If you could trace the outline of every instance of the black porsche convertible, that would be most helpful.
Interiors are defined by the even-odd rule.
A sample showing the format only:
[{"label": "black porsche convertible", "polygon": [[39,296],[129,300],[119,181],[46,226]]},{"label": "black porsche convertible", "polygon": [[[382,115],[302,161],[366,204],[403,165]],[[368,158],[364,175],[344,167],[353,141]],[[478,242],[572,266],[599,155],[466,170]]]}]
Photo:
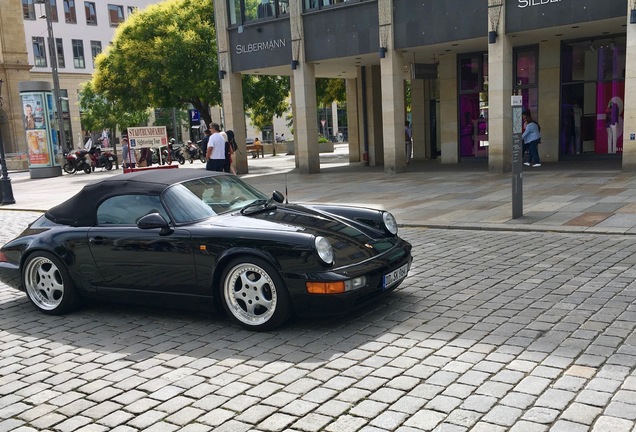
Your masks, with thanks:
[{"label": "black porsche convertible", "polygon": [[18,237],[0,248],[0,280],[13,288],[23,290],[36,308],[47,314],[63,314],[75,308],[84,297],[147,303],[154,300],[169,305],[180,303],[223,307],[230,317],[245,328],[261,331],[279,326],[293,315],[306,316],[343,313],[365,305],[397,287],[407,276],[411,263],[411,245],[399,237],[397,224],[390,212],[350,206],[288,204],[280,192],[267,196],[234,175],[197,170],[152,170],[123,174],[86,186],[73,197],[48,211],[34,222]]}]

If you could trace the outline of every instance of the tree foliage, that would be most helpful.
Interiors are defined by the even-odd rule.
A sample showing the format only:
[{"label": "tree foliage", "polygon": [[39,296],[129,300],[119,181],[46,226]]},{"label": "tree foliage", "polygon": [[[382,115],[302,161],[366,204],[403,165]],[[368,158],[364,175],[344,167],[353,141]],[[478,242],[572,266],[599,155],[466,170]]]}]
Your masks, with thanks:
[{"label": "tree foliage", "polygon": [[80,92],[79,104],[82,111],[82,123],[87,130],[94,131],[100,131],[104,129],[114,130],[118,129],[123,130],[129,127],[141,125],[146,123],[149,116],[147,110],[129,110],[123,107],[121,103],[107,100],[101,95],[96,93],[91,82],[87,82],[83,86]]},{"label": "tree foliage", "polygon": [[346,101],[346,88],[344,79],[338,79],[318,78],[316,81],[316,91],[317,101],[319,105],[328,105],[335,101],[340,102]]},{"label": "tree foliage", "polygon": [[213,1],[207,0],[167,0],[148,7],[131,15],[117,30],[111,45],[96,58],[96,69],[92,81],[95,91],[127,110],[138,110],[150,107],[185,108],[190,104],[200,112],[206,123],[210,123],[209,108],[221,103],[216,50]]},{"label": "tree foliage", "polygon": [[283,76],[267,76],[251,75],[243,77],[244,103],[249,116],[255,127],[260,130],[272,125],[274,116],[280,117],[290,108],[287,100],[290,90],[290,81],[289,77]]}]

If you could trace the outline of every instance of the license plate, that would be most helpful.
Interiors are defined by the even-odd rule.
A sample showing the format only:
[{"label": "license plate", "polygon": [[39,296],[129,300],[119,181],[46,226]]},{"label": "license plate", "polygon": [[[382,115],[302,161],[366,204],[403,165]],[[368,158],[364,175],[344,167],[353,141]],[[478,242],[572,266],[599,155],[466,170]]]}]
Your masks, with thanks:
[{"label": "license plate", "polygon": [[396,283],[403,279],[407,276],[408,270],[408,263],[395,270],[383,276],[383,289],[386,289]]},{"label": "license plate", "polygon": [[111,160],[112,162],[113,158],[112,156],[107,158],[109,159],[107,160]]}]

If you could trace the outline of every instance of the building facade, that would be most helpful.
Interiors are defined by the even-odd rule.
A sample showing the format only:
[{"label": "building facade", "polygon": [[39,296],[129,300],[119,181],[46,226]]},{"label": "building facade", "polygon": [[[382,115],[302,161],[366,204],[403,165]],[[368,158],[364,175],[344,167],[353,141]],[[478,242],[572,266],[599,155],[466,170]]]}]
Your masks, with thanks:
[{"label": "building facade", "polygon": [[55,51],[50,47],[47,29],[46,7],[43,0],[0,0],[0,78],[4,83],[3,93],[6,117],[2,132],[7,153],[20,153],[26,149],[22,109],[17,82],[28,81],[52,81],[51,53],[56,52],[61,102],[67,147],[73,148],[83,144],[81,117],[78,100],[81,85],[91,79],[94,68],[94,58],[105,49],[113,38],[116,28],[131,14],[157,1],[145,0],[115,0],[111,2],[67,0],[48,0],[50,5]]},{"label": "building facade", "polygon": [[[539,147],[542,161],[549,162],[620,158],[624,169],[636,168],[636,104],[630,91],[636,84],[636,61],[633,56],[636,39],[636,5],[626,0],[430,0],[421,3],[408,0],[260,0],[258,4],[244,0],[214,0],[220,68],[225,71],[222,87],[225,121],[239,132],[245,129],[240,74],[290,75],[292,82],[292,100],[297,164],[301,172],[314,173],[320,171],[317,140],[320,126],[316,110],[315,78],[345,78],[347,90],[347,118],[350,161],[384,166],[386,174],[406,171],[405,124],[412,126],[414,159],[440,158],[441,163],[454,164],[468,159],[487,158],[490,172],[505,172],[511,169],[513,125],[511,95],[519,95],[541,127],[542,141]],[[410,112],[406,113],[406,97],[410,97]]]}]

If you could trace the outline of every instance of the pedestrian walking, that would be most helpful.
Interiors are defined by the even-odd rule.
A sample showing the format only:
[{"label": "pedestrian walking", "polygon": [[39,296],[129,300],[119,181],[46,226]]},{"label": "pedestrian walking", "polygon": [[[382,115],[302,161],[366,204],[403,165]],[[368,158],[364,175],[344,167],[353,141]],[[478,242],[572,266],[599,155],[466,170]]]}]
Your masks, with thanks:
[{"label": "pedestrian walking", "polygon": [[412,131],[410,125],[408,121],[406,121],[404,130],[405,132],[405,144],[406,158],[406,162],[408,165],[412,157],[413,144],[412,143]]},{"label": "pedestrian walking", "polygon": [[226,141],[222,136],[220,132],[220,126],[213,122],[210,127],[212,134],[208,141],[206,152],[206,170],[223,172],[225,163],[225,143]]},{"label": "pedestrian walking", "polygon": [[122,140],[122,168],[136,168],[137,162],[136,155],[134,149],[131,149],[129,145],[129,141],[127,137],[123,137]]},{"label": "pedestrian walking", "polygon": [[541,165],[538,150],[538,145],[541,141],[540,128],[537,122],[532,117],[530,110],[523,110],[522,116],[525,129],[522,134],[522,138],[523,144],[528,146],[529,158],[524,164],[525,166],[540,167]]},{"label": "pedestrian walking", "polygon": [[237,149],[237,145],[235,139],[233,130],[228,130],[226,134],[227,138],[226,145],[226,159],[225,164],[224,171],[236,175],[236,170],[234,164],[234,156],[233,156]]}]

